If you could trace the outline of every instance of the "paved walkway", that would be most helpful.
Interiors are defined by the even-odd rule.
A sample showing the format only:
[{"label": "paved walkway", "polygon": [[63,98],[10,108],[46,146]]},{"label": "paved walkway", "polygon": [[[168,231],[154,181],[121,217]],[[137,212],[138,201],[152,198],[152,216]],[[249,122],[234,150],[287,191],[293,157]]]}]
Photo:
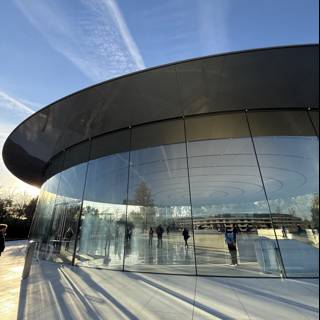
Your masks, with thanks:
[{"label": "paved walkway", "polygon": [[20,289],[21,276],[23,268],[25,251],[26,241],[11,241],[6,243],[6,249],[2,254],[0,258],[0,316],[1,320],[7,319],[10,320],[16,319],[18,310],[19,295]]},{"label": "paved walkway", "polygon": [[270,319],[307,320],[318,319],[319,311],[319,280],[244,279],[162,275],[112,271],[64,266],[43,261],[33,264],[29,278],[25,280],[20,280],[23,262],[23,243],[11,243],[0,261],[0,298],[0,309],[1,319],[15,319],[18,310],[18,320],[83,319],[109,319],[116,320],[120,319],[147,320],[159,319],[172,320],[188,319],[201,320],[221,319],[252,320],[261,319],[266,320]]}]

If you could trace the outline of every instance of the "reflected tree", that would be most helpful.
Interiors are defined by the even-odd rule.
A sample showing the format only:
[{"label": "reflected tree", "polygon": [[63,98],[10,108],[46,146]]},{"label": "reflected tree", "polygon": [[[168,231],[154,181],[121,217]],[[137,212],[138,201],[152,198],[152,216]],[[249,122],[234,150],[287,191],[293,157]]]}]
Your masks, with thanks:
[{"label": "reflected tree", "polygon": [[139,206],[141,207],[140,214],[133,214],[132,217],[141,218],[137,216],[141,216],[142,221],[142,228],[143,230],[147,230],[149,225],[150,226],[154,224],[155,216],[154,203],[151,194],[151,192],[147,185],[144,181],[141,181],[139,185],[137,187],[135,191],[134,204]]}]

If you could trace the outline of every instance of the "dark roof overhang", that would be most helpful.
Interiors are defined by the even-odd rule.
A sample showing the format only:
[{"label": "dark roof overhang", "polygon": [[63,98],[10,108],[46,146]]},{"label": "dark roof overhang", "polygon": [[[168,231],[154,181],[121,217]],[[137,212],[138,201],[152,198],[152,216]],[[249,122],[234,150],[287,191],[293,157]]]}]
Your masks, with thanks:
[{"label": "dark roof overhang", "polygon": [[303,45],[299,46],[270,48],[216,55],[171,64],[145,70],[106,81],[72,94],[53,103],[35,113],[19,125],[8,137],[3,148],[4,163],[11,172],[20,179],[28,183],[39,186],[43,183],[45,178],[44,171],[51,158],[71,146],[101,134],[128,127],[154,121],[205,113],[251,109],[280,108],[301,108],[306,107],[319,108],[319,45]]}]

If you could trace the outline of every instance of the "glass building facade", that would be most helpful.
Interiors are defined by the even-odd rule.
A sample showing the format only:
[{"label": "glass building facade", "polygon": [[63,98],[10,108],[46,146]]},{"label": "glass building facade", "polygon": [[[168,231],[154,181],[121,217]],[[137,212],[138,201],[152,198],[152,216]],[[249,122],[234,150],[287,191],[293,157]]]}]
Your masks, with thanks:
[{"label": "glass building facade", "polygon": [[[266,277],[319,277],[319,166],[318,111],[304,108],[255,110],[205,114],[165,120],[139,125],[98,136],[60,152],[50,163],[46,171],[47,181],[43,184],[29,238],[37,241],[36,256],[40,259],[86,267],[104,268],[113,270],[213,276]],[[227,244],[230,232],[233,236],[234,250]]]}]

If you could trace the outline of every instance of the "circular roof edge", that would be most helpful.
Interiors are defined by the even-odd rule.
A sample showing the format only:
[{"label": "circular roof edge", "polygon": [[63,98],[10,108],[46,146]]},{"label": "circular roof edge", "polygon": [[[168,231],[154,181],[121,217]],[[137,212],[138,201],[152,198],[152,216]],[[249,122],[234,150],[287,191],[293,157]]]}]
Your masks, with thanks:
[{"label": "circular roof edge", "polygon": [[71,94],[52,103],[33,114],[16,127],[6,140],[3,149],[3,159],[6,166],[16,176],[26,182],[39,186],[43,182],[45,166],[54,155],[73,145],[97,135],[134,125],[188,115],[224,111],[230,111],[245,108],[319,107],[319,87],[319,44],[301,45],[264,48],[218,54],[171,63],[146,69],[104,81]]}]

